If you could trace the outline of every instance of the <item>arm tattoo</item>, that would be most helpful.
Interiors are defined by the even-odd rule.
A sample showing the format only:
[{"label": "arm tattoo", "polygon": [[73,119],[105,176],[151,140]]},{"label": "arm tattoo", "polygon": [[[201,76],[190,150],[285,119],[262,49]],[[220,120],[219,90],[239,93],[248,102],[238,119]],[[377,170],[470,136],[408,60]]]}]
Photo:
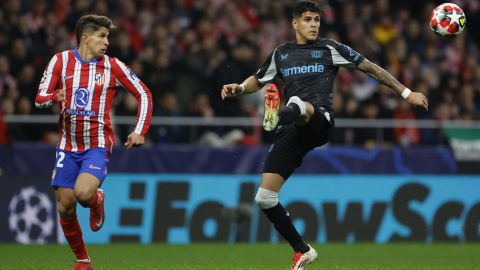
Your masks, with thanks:
[{"label": "arm tattoo", "polygon": [[357,69],[375,79],[382,84],[383,84],[393,89],[399,93],[400,95],[406,87],[404,86],[389,73],[382,68],[366,59],[364,59],[361,64],[357,66]]}]

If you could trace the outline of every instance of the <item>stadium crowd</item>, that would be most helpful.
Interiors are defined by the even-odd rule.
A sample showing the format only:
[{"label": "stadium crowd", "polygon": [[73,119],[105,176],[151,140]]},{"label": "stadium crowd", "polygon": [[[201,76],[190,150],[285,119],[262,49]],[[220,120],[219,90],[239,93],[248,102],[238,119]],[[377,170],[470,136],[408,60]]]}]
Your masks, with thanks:
[{"label": "stadium crowd", "polygon": [[[294,0],[76,0],[0,0],[0,143],[15,141],[55,141],[55,126],[40,128],[30,125],[4,122],[1,115],[58,114],[58,106],[48,110],[36,110],[34,102],[40,79],[48,62],[54,54],[76,47],[75,30],[76,21],[83,15],[90,14],[105,15],[111,18],[117,28],[110,32],[107,55],[119,58],[150,88],[154,101],[153,116],[237,117],[241,116],[256,117],[263,114],[263,92],[221,101],[220,90],[224,84],[240,82],[256,72],[268,55],[279,45],[295,39],[291,21],[291,7]],[[429,26],[430,12],[441,2],[371,0],[367,1],[320,0],[324,10],[321,21],[320,36],[333,39],[350,46],[371,61],[382,66],[413,91],[422,92],[429,100],[429,112],[414,109],[395,92],[356,70],[340,69],[335,86],[333,109],[336,118],[401,119],[478,120],[480,115],[480,36],[468,30],[479,24],[480,4],[478,0],[453,0],[466,12],[467,28],[462,34],[451,41],[443,40],[434,35]],[[271,134],[264,133],[261,128],[235,129],[204,127],[195,130],[202,143],[219,146],[237,143],[252,145],[271,140]],[[408,145],[445,143],[445,138],[439,130],[421,130],[417,128],[398,128],[384,133],[383,143]],[[177,126],[153,126],[148,135],[150,142],[186,143],[195,140],[188,128]],[[332,143],[341,144],[367,144],[375,141],[376,130],[340,128],[336,130]],[[113,115],[136,115],[137,103],[136,98],[119,88],[112,104]],[[120,140],[125,140],[130,128],[118,126],[117,131]],[[280,81],[274,81],[282,92]]]}]

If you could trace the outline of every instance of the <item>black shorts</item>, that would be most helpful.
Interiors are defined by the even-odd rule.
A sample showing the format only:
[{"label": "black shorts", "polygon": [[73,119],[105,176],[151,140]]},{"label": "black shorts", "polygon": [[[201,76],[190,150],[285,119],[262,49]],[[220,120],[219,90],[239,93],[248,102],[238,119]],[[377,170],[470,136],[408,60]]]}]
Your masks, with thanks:
[{"label": "black shorts", "polygon": [[333,114],[322,107],[314,107],[314,113],[307,124],[301,127],[297,126],[293,123],[289,125],[278,126],[275,132],[275,139],[270,149],[264,166],[263,173],[275,173],[281,175],[286,181],[290,176],[297,167],[301,166],[303,157],[310,151],[317,147],[324,145],[329,141],[332,135],[334,124]]}]

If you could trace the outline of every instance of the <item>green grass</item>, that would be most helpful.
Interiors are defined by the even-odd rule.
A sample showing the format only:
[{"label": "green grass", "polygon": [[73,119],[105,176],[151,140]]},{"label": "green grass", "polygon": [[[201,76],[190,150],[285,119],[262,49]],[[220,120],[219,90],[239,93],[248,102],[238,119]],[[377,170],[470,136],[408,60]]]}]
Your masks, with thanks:
[{"label": "green grass", "polygon": [[[290,269],[293,256],[291,248],[285,244],[202,244],[180,245],[154,244],[150,245],[132,244],[111,244],[107,245],[87,245],[95,269],[184,269]],[[313,247],[320,253],[317,261],[306,269],[308,270],[321,269],[480,269],[480,244],[327,244],[314,244]],[[1,244],[0,249],[0,269],[72,269],[66,265],[74,262],[75,258],[67,245],[61,245],[27,246],[14,244]]]}]

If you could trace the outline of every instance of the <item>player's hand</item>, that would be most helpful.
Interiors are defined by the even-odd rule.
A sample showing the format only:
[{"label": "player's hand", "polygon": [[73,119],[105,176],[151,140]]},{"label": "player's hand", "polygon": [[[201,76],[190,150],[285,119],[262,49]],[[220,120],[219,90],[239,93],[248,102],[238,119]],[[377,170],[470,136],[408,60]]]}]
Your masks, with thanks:
[{"label": "player's hand", "polygon": [[241,88],[238,84],[227,84],[229,85],[224,85],[221,93],[222,99],[223,100],[227,97],[234,97],[238,96],[242,89]]},{"label": "player's hand", "polygon": [[141,147],[144,143],[145,140],[144,137],[136,133],[132,132],[128,137],[127,141],[124,146],[128,146],[128,150],[132,149],[133,147],[136,148]]},{"label": "player's hand", "polygon": [[57,103],[60,102],[67,100],[65,98],[65,91],[62,89],[58,89],[56,90],[52,93],[52,100]]},{"label": "player's hand", "polygon": [[428,111],[428,102],[426,98],[422,93],[412,92],[408,95],[408,96],[406,100],[414,107],[421,107]]}]

